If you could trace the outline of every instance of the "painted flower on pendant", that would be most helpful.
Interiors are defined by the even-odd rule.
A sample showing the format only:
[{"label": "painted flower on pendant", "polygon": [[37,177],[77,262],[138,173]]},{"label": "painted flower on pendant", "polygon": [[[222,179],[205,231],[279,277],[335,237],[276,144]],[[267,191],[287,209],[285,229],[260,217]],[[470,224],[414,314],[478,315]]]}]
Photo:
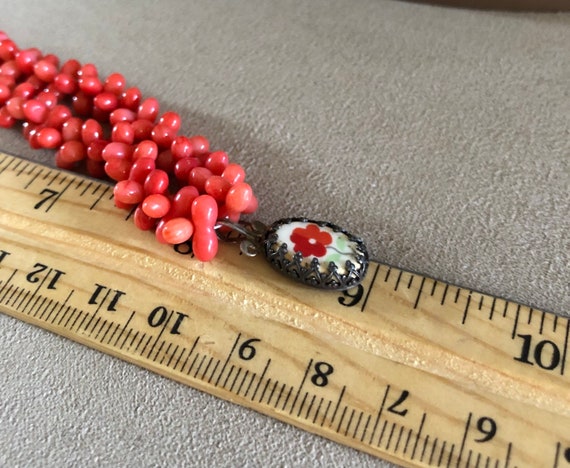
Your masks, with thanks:
[{"label": "painted flower on pendant", "polygon": [[297,228],[293,230],[290,239],[295,244],[293,248],[295,252],[300,252],[305,257],[312,256],[321,257],[327,254],[327,246],[332,243],[332,238],[331,234],[321,229],[315,224],[308,224],[306,228]]}]

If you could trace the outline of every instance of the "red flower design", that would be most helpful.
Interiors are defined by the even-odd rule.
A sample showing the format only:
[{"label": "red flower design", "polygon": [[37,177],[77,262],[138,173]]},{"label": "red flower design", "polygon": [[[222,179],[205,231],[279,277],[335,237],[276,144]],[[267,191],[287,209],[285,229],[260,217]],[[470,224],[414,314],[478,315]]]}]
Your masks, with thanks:
[{"label": "red flower design", "polygon": [[293,248],[295,252],[300,252],[305,257],[311,256],[320,257],[324,256],[327,251],[327,246],[332,243],[333,240],[331,235],[325,231],[321,231],[317,225],[313,224],[309,224],[306,228],[295,228],[290,238],[294,244]]}]

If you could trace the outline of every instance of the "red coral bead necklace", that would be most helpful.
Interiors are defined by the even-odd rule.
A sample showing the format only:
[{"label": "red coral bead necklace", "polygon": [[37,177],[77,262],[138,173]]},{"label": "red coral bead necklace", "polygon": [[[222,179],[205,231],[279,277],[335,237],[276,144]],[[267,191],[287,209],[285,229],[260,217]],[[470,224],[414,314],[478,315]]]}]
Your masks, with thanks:
[{"label": "red coral bead necklace", "polygon": [[361,283],[369,264],[367,250],[361,239],[330,223],[298,218],[281,219],[268,227],[256,222],[242,222],[240,217],[257,211],[258,201],[241,165],[231,162],[225,151],[211,151],[208,139],[202,135],[187,136],[179,134],[182,124],[180,115],[169,110],[161,115],[159,101],[153,97],[143,98],[140,88],[127,86],[125,76],[115,72],[104,78],[99,76],[96,66],[71,59],[61,64],[57,56],[43,53],[37,48],[20,49],[5,33],[0,31],[0,127],[9,128],[19,125],[31,148],[55,149],[55,165],[66,170],[84,170],[92,177],[109,179],[115,182],[113,193],[116,207],[133,212],[134,223],[139,229],[152,231],[159,242],[169,244],[191,243],[194,256],[201,261],[212,261],[218,250],[219,232],[230,230],[237,234],[243,252],[249,255],[262,252],[273,267],[293,278],[309,285],[329,289],[346,289]]}]

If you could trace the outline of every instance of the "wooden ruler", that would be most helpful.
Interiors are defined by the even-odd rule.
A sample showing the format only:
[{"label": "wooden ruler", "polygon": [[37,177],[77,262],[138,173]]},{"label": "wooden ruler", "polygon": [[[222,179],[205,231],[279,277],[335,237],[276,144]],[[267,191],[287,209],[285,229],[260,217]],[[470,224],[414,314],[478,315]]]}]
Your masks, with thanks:
[{"label": "wooden ruler", "polygon": [[407,466],[484,467],[570,467],[570,406],[569,319],[373,262],[366,280],[360,287],[341,293],[316,291],[291,282],[272,270],[263,259],[240,256],[238,247],[223,245],[218,259],[205,265],[192,259],[187,245],[172,248],[156,244],[151,234],[138,231],[125,213],[113,207],[111,186],[0,153],[0,308],[3,312],[191,386],[374,455]]}]

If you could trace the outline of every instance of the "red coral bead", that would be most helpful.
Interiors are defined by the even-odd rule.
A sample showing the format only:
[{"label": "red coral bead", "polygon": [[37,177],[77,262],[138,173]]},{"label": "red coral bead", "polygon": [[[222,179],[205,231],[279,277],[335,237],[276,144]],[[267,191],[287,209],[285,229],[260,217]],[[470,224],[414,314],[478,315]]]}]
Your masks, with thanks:
[{"label": "red coral bead", "polygon": [[138,119],[148,120],[154,123],[159,112],[159,104],[156,98],[150,97],[152,98],[148,98],[141,103],[138,108]]},{"label": "red coral bead", "polygon": [[143,201],[141,206],[144,213],[148,216],[152,218],[161,218],[167,214],[170,209],[170,202],[169,198],[164,195],[160,194],[151,194],[146,197]]},{"label": "red coral bead", "polygon": [[159,120],[159,125],[163,125],[172,129],[176,133],[180,129],[181,123],[181,119],[179,114],[171,111],[164,113]]},{"label": "red coral bead", "polygon": [[107,77],[104,83],[104,91],[111,93],[118,96],[122,93],[126,84],[126,81],[123,75],[119,73],[113,73]]},{"label": "red coral bead", "polygon": [[103,129],[101,124],[97,120],[93,119],[87,119],[83,124],[81,130],[81,137],[85,145],[89,145],[93,141],[103,139]]},{"label": "red coral bead", "polygon": [[205,162],[205,167],[209,169],[214,175],[221,175],[228,165],[229,163],[229,159],[227,153],[221,151],[217,151],[210,154],[207,158]]},{"label": "red coral bead", "polygon": [[168,189],[169,183],[169,179],[168,174],[164,171],[159,169],[155,169],[150,172],[147,176],[144,182],[144,190],[145,194],[160,194],[164,193]]},{"label": "red coral bead", "polygon": [[187,241],[191,238],[194,231],[194,227],[191,221],[186,218],[180,217],[176,217],[165,222],[161,229],[162,238],[166,243],[175,245],[183,243]]},{"label": "red coral bead", "polygon": [[204,191],[205,184],[209,177],[213,175],[211,171],[204,167],[194,167],[190,172],[188,179],[188,183],[196,187],[199,191],[203,193]]},{"label": "red coral bead", "polygon": [[153,128],[151,133],[151,137],[157,144],[160,148],[165,149],[170,148],[173,142],[176,135],[176,130],[170,127],[163,125],[158,125]]},{"label": "red coral bead", "polygon": [[10,128],[14,126],[17,120],[13,118],[8,109],[6,106],[2,106],[4,107],[0,107],[0,127],[5,128]]},{"label": "red coral bead", "polygon": [[245,171],[240,165],[236,164],[229,164],[222,173],[222,177],[227,180],[233,185],[245,180]]},{"label": "red coral bead", "polygon": [[15,87],[12,93],[12,96],[17,97],[21,97],[25,99],[29,99],[34,96],[37,91],[33,84],[26,82],[21,83]]},{"label": "red coral bead", "polygon": [[4,75],[5,76],[10,76],[17,80],[22,74],[15,61],[16,60],[11,60],[0,65],[0,74]]},{"label": "red coral bead", "polygon": [[193,148],[193,154],[198,155],[206,155],[209,151],[209,142],[206,137],[199,135],[190,138],[190,141]]},{"label": "red coral bead", "polygon": [[149,173],[155,170],[156,167],[154,159],[148,158],[143,158],[136,159],[133,163],[129,175],[129,179],[138,182],[143,185]]},{"label": "red coral bead", "polygon": [[88,116],[92,114],[93,108],[93,98],[80,90],[72,99],[72,106],[75,112],[80,116]]},{"label": "red coral bead", "polygon": [[131,87],[124,91],[121,95],[120,106],[131,110],[135,112],[138,108],[142,98],[142,94],[139,88],[135,87]]},{"label": "red coral bead", "polygon": [[138,141],[146,140],[150,140],[153,128],[154,128],[154,124],[147,120],[139,119],[132,122],[134,133],[135,131],[135,140]]},{"label": "red coral bead", "polygon": [[35,123],[44,123],[49,115],[49,111],[46,105],[41,101],[34,99],[30,99],[22,104],[22,109],[26,119],[30,122]]},{"label": "red coral bead", "polygon": [[63,105],[57,105],[49,111],[49,114],[45,123],[46,126],[51,127],[57,128],[58,130],[62,128],[63,124],[72,117],[71,111],[67,106]]},{"label": "red coral bead", "polygon": [[218,206],[216,201],[211,195],[201,195],[193,200],[191,210],[192,220],[195,224],[197,230],[207,227],[213,227],[216,222],[218,214]]},{"label": "red coral bead", "polygon": [[215,256],[218,250],[218,239],[215,230],[211,227],[209,228],[199,229],[195,229],[192,239],[192,251],[197,259],[203,262],[211,261]]},{"label": "red coral bead", "polygon": [[167,172],[168,173],[172,173],[174,166],[174,159],[170,150],[167,150],[160,152],[156,160],[157,167]]},{"label": "red coral bead", "polygon": [[130,161],[126,159],[118,157],[109,157],[106,161],[104,167],[105,173],[111,178],[116,181],[119,181],[127,179],[132,165]]},{"label": "red coral bead", "polygon": [[226,196],[225,202],[227,207],[230,211],[237,212],[242,212],[247,209],[251,202],[252,201],[253,193],[251,186],[248,184],[243,182],[239,182],[231,187],[228,192]]},{"label": "red coral bead", "polygon": [[83,76],[80,78],[78,80],[79,89],[89,96],[94,96],[102,92],[103,88],[103,84],[102,84],[97,76],[90,75],[86,76]]},{"label": "red coral bead", "polygon": [[119,201],[126,204],[137,204],[141,202],[144,197],[144,193],[143,188],[141,184],[133,180],[122,180],[117,183],[114,188],[114,198]]},{"label": "red coral bead", "polygon": [[62,66],[60,71],[62,74],[66,74],[71,76],[75,78],[81,68],[81,66],[80,62],[75,59],[68,59]]},{"label": "red coral bead", "polygon": [[200,159],[193,157],[185,157],[175,162],[174,169],[174,173],[177,180],[184,182],[188,181],[191,170],[195,168],[200,166]]},{"label": "red coral bead", "polygon": [[102,157],[106,162],[110,159],[121,159],[130,160],[133,150],[131,146],[125,143],[117,142],[108,143],[102,152]]},{"label": "red coral bead", "polygon": [[150,158],[156,161],[158,154],[158,146],[154,141],[150,140],[144,140],[137,144],[133,154],[133,159],[137,160],[141,158]]},{"label": "red coral bead", "polygon": [[111,140],[113,141],[126,143],[130,145],[134,142],[135,135],[134,130],[131,123],[127,122],[119,122],[113,126],[111,136]]},{"label": "red coral bead", "polygon": [[37,95],[36,99],[37,99],[43,102],[48,108],[49,109],[53,109],[58,103],[58,98],[56,94],[50,91],[46,90],[44,90]]},{"label": "red coral bead", "polygon": [[44,58],[35,63],[33,69],[36,76],[44,82],[49,83],[53,81],[58,72],[58,66],[51,61]]},{"label": "red coral bead", "polygon": [[87,156],[90,160],[98,162],[103,162],[102,152],[105,148],[110,142],[106,140],[93,140],[87,147]]},{"label": "red coral bead", "polygon": [[10,89],[9,87],[5,85],[0,83],[0,105],[2,105],[10,98],[12,94]]},{"label": "red coral bead", "polygon": [[111,125],[114,125],[120,122],[133,122],[136,118],[136,114],[135,112],[125,108],[118,108],[111,112],[109,120]]},{"label": "red coral bead", "polygon": [[18,47],[13,41],[9,39],[4,40],[0,41],[0,59],[3,61],[8,61],[14,59],[16,54],[18,51]]},{"label": "red coral bead", "polygon": [[72,140],[63,143],[59,149],[60,159],[66,163],[72,165],[86,158],[86,148],[84,144],[80,141]]},{"label": "red coral bead", "polygon": [[92,76],[96,77],[98,76],[98,72],[97,68],[94,64],[90,63],[87,63],[80,67],[77,72],[77,76],[80,77],[85,77]]},{"label": "red coral bead", "polygon": [[49,127],[45,127],[38,131],[37,136],[37,140],[39,145],[43,148],[53,149],[61,145],[62,139],[62,135],[57,129]]},{"label": "red coral bead", "polygon": [[78,90],[78,85],[76,80],[70,74],[64,73],[59,73],[54,79],[53,83],[58,91],[64,94],[70,95],[75,94]]},{"label": "red coral bead", "polygon": [[81,133],[83,122],[79,117],[71,117],[63,123],[61,130],[63,139],[65,141],[77,140],[81,140]]},{"label": "red coral bead", "polygon": [[20,120],[25,120],[25,115],[23,109],[24,98],[19,97],[11,97],[6,103],[6,107],[10,115],[15,119]]},{"label": "red coral bead", "polygon": [[137,228],[141,230],[145,230],[145,231],[153,229],[155,227],[156,221],[155,219],[150,217],[144,213],[140,204],[135,210],[133,217],[134,218],[134,222]]},{"label": "red coral bead", "polygon": [[213,175],[206,180],[204,188],[206,193],[210,195],[218,201],[225,201],[226,196],[232,185],[226,180],[220,176],[216,175]]},{"label": "red coral bead", "polygon": [[189,138],[185,136],[177,136],[173,141],[170,149],[175,159],[180,159],[192,156],[192,145]]},{"label": "red coral bead", "polygon": [[110,92],[101,92],[95,96],[93,101],[94,107],[103,111],[107,112],[111,112],[115,110],[118,106],[119,101],[116,95]]},{"label": "red coral bead", "polygon": [[242,212],[244,214],[250,214],[255,212],[258,208],[258,200],[256,196],[252,195],[251,199],[248,205]]},{"label": "red coral bead", "polygon": [[15,59],[17,64],[19,68],[24,74],[29,75],[33,73],[35,63],[41,58],[41,51],[36,48],[31,48],[29,49],[21,50],[16,53]]},{"label": "red coral bead", "polygon": [[199,196],[199,192],[195,187],[191,186],[185,186],[178,190],[174,197],[173,197],[171,209],[168,215],[172,215],[174,217],[182,217],[191,218],[191,212],[192,202]]}]

